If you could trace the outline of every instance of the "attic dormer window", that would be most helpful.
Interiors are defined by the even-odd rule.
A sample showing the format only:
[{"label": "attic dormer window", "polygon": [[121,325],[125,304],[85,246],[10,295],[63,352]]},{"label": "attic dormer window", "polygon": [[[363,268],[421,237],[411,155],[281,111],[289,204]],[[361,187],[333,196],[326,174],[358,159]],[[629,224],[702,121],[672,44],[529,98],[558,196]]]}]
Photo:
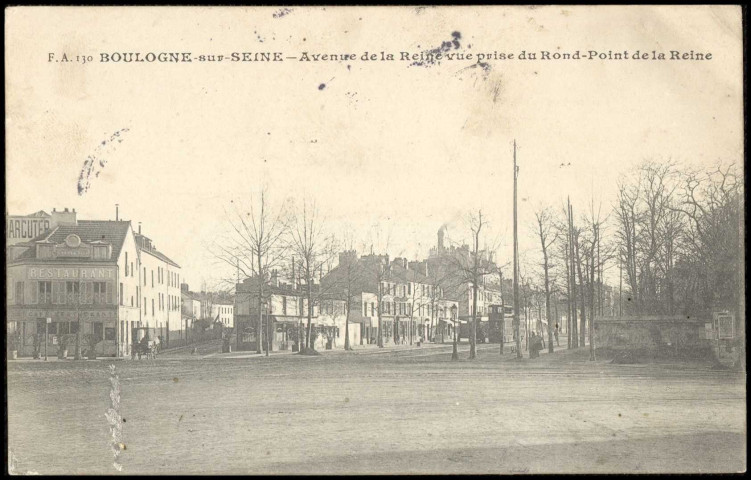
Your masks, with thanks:
[{"label": "attic dormer window", "polygon": [[97,245],[93,247],[93,258],[96,259],[108,259],[109,257],[109,247],[106,245]]},{"label": "attic dormer window", "polygon": [[37,257],[42,259],[51,258],[53,257],[53,249],[52,245],[37,245]]}]

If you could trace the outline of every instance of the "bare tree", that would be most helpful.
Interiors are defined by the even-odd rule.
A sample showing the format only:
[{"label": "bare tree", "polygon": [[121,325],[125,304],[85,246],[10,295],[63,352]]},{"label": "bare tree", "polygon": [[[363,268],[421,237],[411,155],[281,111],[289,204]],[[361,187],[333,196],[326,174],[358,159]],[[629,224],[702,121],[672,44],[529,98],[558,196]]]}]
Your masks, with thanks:
[{"label": "bare tree", "polygon": [[551,294],[550,283],[550,270],[552,266],[549,261],[548,251],[558,238],[558,233],[556,232],[553,224],[552,213],[549,208],[544,208],[535,213],[538,229],[538,233],[541,244],[543,259],[544,286],[546,313],[546,317],[548,322],[548,349],[549,353],[554,353],[550,301]]},{"label": "bare tree", "polygon": [[304,275],[306,284],[305,291],[307,302],[307,321],[305,345],[309,350],[314,348],[311,338],[311,328],[314,305],[321,302],[325,294],[321,290],[320,282],[314,298],[313,285],[315,281],[315,275],[323,270],[324,265],[328,264],[337,252],[333,237],[327,234],[325,230],[325,220],[313,202],[304,201],[301,208],[296,209],[292,214],[289,231],[289,249],[294,255],[298,263],[300,272]]},{"label": "bare tree", "polygon": [[363,290],[360,286],[364,278],[363,270],[358,263],[357,254],[353,247],[353,242],[351,238],[345,235],[344,244],[344,252],[340,255],[337,269],[340,269],[344,274],[340,277],[333,278],[331,283],[335,283],[324,288],[325,282],[321,282],[321,288],[333,289],[336,288],[343,293],[346,307],[345,314],[345,343],[344,347],[347,351],[352,350],[349,333],[350,314],[355,295]]},{"label": "bare tree", "polygon": [[[286,217],[286,202],[276,209],[270,207],[268,191],[264,188],[258,194],[257,200],[251,203],[248,209],[243,208],[233,202],[233,206],[230,212],[226,212],[230,234],[213,245],[212,252],[215,258],[235,269],[246,278],[256,278],[255,292],[250,293],[256,295],[257,307],[256,349],[258,354],[262,353],[262,339],[264,306],[266,299],[263,289],[269,280],[271,270],[281,264],[285,255],[285,248],[283,240],[287,230]],[[239,347],[241,335],[239,322],[236,322],[237,342]],[[268,356],[271,333],[267,325],[267,340],[266,351]]]}]

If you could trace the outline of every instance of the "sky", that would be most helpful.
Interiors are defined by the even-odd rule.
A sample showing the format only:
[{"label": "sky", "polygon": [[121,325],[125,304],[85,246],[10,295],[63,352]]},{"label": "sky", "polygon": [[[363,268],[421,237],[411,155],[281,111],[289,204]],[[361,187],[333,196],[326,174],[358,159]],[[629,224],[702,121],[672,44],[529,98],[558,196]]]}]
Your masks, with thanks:
[{"label": "sky", "polygon": [[[17,8],[6,11],[6,202],[9,215],[76,207],[80,219],[114,219],[116,202],[122,218],[138,223],[159,249],[180,264],[189,285],[212,284],[233,272],[218,264],[208,249],[227,229],[227,212],[235,202],[248,204],[264,186],[275,205],[288,198],[315,202],[334,236],[352,235],[359,250],[385,249],[393,256],[425,258],[443,224],[453,242],[468,240],[467,214],[481,209],[488,222],[484,243],[496,246],[501,263],[511,259],[513,141],[517,142],[520,253],[533,264],[540,250],[533,229],[535,210],[547,206],[560,210],[568,195],[577,210],[583,212],[592,201],[611,209],[617,183],[645,159],[669,160],[703,168],[717,161],[743,163],[741,10],[733,7],[658,7],[290,8],[124,8]],[[450,53],[614,51],[712,51],[712,61],[488,60],[484,69],[469,60],[416,65],[403,61],[361,61],[363,52],[424,52],[456,39]],[[300,53],[357,54],[357,61],[257,63],[98,63],[101,52],[182,52],[223,54],[265,51],[299,57]],[[49,62],[49,54],[92,55],[93,63]],[[93,159],[94,171],[87,189],[79,194],[78,179],[88,159]]]}]

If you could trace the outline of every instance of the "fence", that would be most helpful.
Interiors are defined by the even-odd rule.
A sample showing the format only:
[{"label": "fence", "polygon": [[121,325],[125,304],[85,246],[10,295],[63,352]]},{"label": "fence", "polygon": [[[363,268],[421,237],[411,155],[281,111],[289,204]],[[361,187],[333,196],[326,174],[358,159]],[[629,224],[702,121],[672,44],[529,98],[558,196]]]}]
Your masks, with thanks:
[{"label": "fence", "polygon": [[168,344],[162,348],[166,350],[188,346],[190,345],[204,343],[209,341],[222,339],[223,328],[213,327],[215,328],[203,330],[197,328],[187,331],[185,337],[182,338],[171,335]]}]

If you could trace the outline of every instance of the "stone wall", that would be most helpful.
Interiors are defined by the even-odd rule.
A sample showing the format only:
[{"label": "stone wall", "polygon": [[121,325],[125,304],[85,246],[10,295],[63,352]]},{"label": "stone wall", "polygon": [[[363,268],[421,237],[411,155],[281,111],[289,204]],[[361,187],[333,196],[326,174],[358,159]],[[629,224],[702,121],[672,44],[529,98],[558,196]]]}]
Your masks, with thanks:
[{"label": "stone wall", "polygon": [[599,352],[616,356],[621,353],[626,352],[635,357],[702,359],[710,358],[712,354],[712,344],[710,339],[705,338],[705,323],[711,323],[711,319],[698,319],[683,317],[622,317],[618,318],[600,318],[595,320],[595,345]]}]

